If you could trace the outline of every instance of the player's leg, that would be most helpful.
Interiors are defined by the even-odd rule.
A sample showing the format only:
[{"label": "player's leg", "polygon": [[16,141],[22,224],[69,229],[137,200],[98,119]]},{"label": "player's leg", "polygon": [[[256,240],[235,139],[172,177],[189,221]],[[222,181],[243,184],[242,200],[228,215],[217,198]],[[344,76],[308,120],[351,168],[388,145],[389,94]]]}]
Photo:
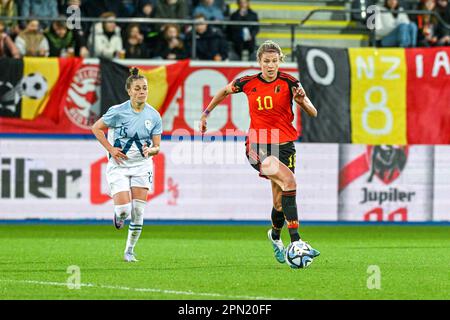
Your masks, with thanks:
[{"label": "player's leg", "polygon": [[268,230],[268,237],[271,242],[274,251],[274,255],[277,261],[281,263],[285,263],[285,255],[284,257],[285,250],[284,245],[280,238],[282,228],[283,228],[285,220],[284,215],[282,209],[281,198],[282,194],[282,190],[276,182],[271,181],[272,188],[273,202],[273,206],[271,216],[272,228]]},{"label": "player's leg", "polygon": [[[300,239],[298,232],[298,216],[296,202],[296,185],[294,173],[295,167],[295,147],[292,143],[280,146],[279,152],[273,148],[269,151],[265,146],[259,145],[250,145],[246,142],[246,155],[253,168],[260,172],[260,176],[269,178],[273,182],[272,186],[278,186],[273,188],[274,209],[278,208],[281,200],[281,210],[284,214],[284,218],[288,223],[288,228],[292,243]],[[282,262],[277,257],[277,247],[281,251],[281,245],[279,246],[272,236],[272,228],[268,232],[269,239],[272,243],[277,261]],[[275,156],[270,154],[274,154],[278,156],[291,167],[290,168]],[[314,256],[319,254],[318,250],[313,250],[311,254]]]},{"label": "player's leg", "polygon": [[[261,163],[261,172],[265,175],[280,187],[282,191],[281,201],[290,236],[292,242],[301,240],[298,231],[299,224],[298,219],[298,215],[296,201],[296,185],[294,173],[283,163],[277,158],[273,156],[269,156]],[[314,257],[321,254],[318,250],[311,248],[310,255]]]},{"label": "player's leg", "polygon": [[121,191],[113,194],[114,210],[114,215],[113,222],[116,229],[123,229],[124,223],[128,216],[130,216],[132,209],[129,191]]},{"label": "player's leg", "polygon": [[113,223],[116,229],[122,229],[124,225],[125,220],[131,213],[131,204],[130,193],[129,178],[125,175],[125,171],[121,168],[110,163],[108,163],[106,174],[106,178],[108,183],[109,189],[109,193],[113,199],[114,205],[114,212]]},{"label": "player's leg", "polygon": [[280,240],[281,231],[284,225],[285,220],[282,208],[282,190],[280,186],[273,181],[271,181],[272,192],[273,200],[273,206],[271,215],[272,227],[272,236],[274,240]]},{"label": "player's leg", "polygon": [[278,185],[282,189],[281,196],[282,210],[285,216],[291,240],[291,242],[300,240],[300,236],[298,232],[298,217],[296,201],[296,184],[295,177],[292,171],[275,156],[269,156],[262,162],[260,167],[261,173],[268,177],[272,181]]},{"label": "player's leg", "polygon": [[134,251],[135,246],[138,241],[142,231],[144,218],[144,214],[148,189],[140,187],[131,187],[132,200],[132,204],[131,219],[129,227],[127,241],[124,254],[124,259],[129,262],[137,262]]},{"label": "player's leg", "polygon": [[127,261],[136,261],[134,251],[135,246],[141,234],[143,226],[144,214],[148,191],[151,187],[152,181],[152,170],[153,164],[151,160],[135,167],[129,169],[132,204],[132,215],[129,227],[127,242],[124,255],[124,259]]}]

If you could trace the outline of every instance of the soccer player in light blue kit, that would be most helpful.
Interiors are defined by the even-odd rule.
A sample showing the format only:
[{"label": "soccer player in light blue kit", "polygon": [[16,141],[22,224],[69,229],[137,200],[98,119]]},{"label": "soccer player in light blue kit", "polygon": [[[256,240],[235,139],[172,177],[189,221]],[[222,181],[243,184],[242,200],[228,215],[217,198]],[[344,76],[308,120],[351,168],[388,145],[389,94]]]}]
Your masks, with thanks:
[{"label": "soccer player in light blue kit", "polygon": [[[128,262],[137,262],[134,249],[142,230],[147,193],[151,186],[152,181],[153,161],[151,157],[159,153],[162,130],[162,120],[160,114],[153,107],[146,103],[148,92],[147,78],[139,74],[138,68],[133,68],[130,75],[126,81],[126,89],[131,99],[119,105],[112,106],[93,126],[92,130],[97,139],[108,152],[109,161],[107,165],[106,174],[111,196],[114,203],[114,213],[113,222],[116,229],[122,229],[127,218],[131,215],[127,242],[124,254],[124,260]],[[108,139],[103,133],[108,128]]]}]

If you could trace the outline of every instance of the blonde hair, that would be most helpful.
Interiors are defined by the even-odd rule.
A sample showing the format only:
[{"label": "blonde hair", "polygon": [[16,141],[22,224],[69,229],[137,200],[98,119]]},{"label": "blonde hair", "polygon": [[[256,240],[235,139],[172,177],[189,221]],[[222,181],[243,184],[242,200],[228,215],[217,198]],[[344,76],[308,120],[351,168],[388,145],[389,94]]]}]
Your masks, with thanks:
[{"label": "blonde hair", "polygon": [[281,63],[282,62],[284,62],[285,55],[283,54],[281,49],[279,45],[273,41],[271,40],[266,40],[265,42],[260,45],[257,51],[257,55],[258,61],[261,60],[263,53],[270,53],[274,52],[279,54]]}]

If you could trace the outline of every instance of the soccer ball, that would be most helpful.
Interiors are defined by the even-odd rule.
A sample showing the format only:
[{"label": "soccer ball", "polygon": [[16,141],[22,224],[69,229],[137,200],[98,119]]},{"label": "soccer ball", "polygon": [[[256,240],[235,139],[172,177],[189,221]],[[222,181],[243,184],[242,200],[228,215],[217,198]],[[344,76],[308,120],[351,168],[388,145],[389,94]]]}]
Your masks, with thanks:
[{"label": "soccer ball", "polygon": [[48,87],[47,80],[39,73],[31,73],[22,79],[21,84],[22,94],[32,99],[41,99],[46,94]]},{"label": "soccer ball", "polygon": [[295,241],[289,244],[286,250],[286,261],[289,266],[294,269],[307,268],[312,262],[314,258],[310,255],[311,249],[310,245],[300,240],[301,241]]}]

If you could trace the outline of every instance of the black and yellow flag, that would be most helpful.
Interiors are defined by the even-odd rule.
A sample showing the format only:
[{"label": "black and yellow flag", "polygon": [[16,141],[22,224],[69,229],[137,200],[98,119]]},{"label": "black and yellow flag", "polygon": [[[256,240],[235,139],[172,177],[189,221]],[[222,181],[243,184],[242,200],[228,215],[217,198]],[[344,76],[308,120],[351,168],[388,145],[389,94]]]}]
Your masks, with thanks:
[{"label": "black and yellow flag", "polygon": [[19,118],[25,120],[33,120],[42,113],[48,101],[50,93],[58,79],[59,71],[59,65],[58,58],[27,58],[22,60],[12,59],[4,59],[0,60],[0,70],[3,70],[0,74],[0,116]]}]

